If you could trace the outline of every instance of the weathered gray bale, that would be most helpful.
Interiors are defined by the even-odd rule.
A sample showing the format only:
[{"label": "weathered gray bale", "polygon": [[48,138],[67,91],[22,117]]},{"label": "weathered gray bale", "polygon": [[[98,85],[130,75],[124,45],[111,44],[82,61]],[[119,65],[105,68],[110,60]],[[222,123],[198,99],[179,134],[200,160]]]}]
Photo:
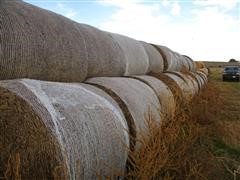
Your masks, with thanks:
[{"label": "weathered gray bale", "polygon": [[182,91],[183,92],[184,100],[189,101],[191,100],[194,94],[193,90],[193,86],[192,86],[189,84],[188,83],[185,78],[184,79],[181,75],[177,75],[177,72],[171,73],[172,72],[163,73],[166,75],[170,78],[176,82]]},{"label": "weathered gray bale", "polygon": [[197,70],[203,72],[207,77],[209,74],[209,70],[207,68],[204,68]]},{"label": "weathered gray bale", "polygon": [[200,75],[200,77],[204,80],[204,84],[206,84],[208,82],[208,78],[206,74],[201,71],[200,72],[199,70],[195,72]]},{"label": "weathered gray bale", "polygon": [[193,68],[193,63],[190,59],[183,55],[182,56],[187,64],[187,70],[190,71],[194,71]]},{"label": "weathered gray bale", "polygon": [[87,51],[84,42],[82,33],[76,28],[73,22],[64,17],[20,1],[5,1],[0,5],[1,27],[0,33],[1,43],[0,72],[0,79],[9,79],[26,77],[38,79],[66,81],[81,81],[85,79],[87,75],[87,65],[86,61],[87,57]]},{"label": "weathered gray bale", "polygon": [[184,74],[191,77],[194,81],[193,81],[195,85],[195,86],[199,87],[197,88],[197,92],[199,92],[201,90],[202,84],[200,79],[202,78],[198,77],[196,73],[189,71],[184,71],[183,74]]},{"label": "weathered gray bale", "polygon": [[175,68],[174,71],[180,71],[181,70],[183,65],[182,61],[181,56],[179,53],[172,51],[172,52],[174,59],[175,63],[174,61],[175,64]]},{"label": "weathered gray bale", "polygon": [[199,88],[198,80],[194,77],[188,74],[185,74],[181,73],[185,76],[187,83],[188,81],[188,85],[189,83],[192,88],[193,86],[193,95],[194,95],[198,94],[199,90],[200,86]]},{"label": "weathered gray bale", "polygon": [[[107,93],[108,89],[116,93],[126,105],[132,116],[135,124],[136,130],[136,136],[138,140],[140,137],[140,133],[148,131],[147,122],[147,118],[150,113],[152,117],[156,122],[160,122],[160,109],[161,109],[159,101],[157,96],[153,90],[149,86],[142,82],[138,80],[130,78],[122,77],[100,77],[96,78],[92,78],[87,80],[86,82],[89,83],[97,85],[103,86]],[[136,144],[139,145],[139,143]]]},{"label": "weathered gray bale", "polygon": [[1,1],[0,12],[1,22],[0,37],[1,41],[0,60],[0,79],[28,78],[54,81],[81,82],[88,76],[119,76],[123,75],[125,71],[124,54],[117,42],[104,32],[90,26],[79,24],[64,17],[21,1]]},{"label": "weathered gray bale", "polygon": [[196,64],[195,63],[189,56],[183,55],[186,59],[189,65],[189,70],[193,72],[197,71],[196,70]]},{"label": "weathered gray bale", "polygon": [[181,72],[173,72],[175,73],[179,76],[182,77],[187,84],[189,88],[190,92],[191,90],[192,97],[198,93],[198,86],[196,81],[190,76]]},{"label": "weathered gray bale", "polygon": [[178,66],[176,57],[172,50],[171,50],[167,47],[158,45],[154,45],[155,48],[159,51],[163,58],[164,62],[164,70],[167,71],[174,71],[178,69]]},{"label": "weathered gray bale", "polygon": [[163,59],[161,55],[156,49],[156,48],[152,46],[152,45],[142,41],[140,41],[143,46],[145,49],[147,53],[149,61],[149,67],[148,72],[159,73],[163,72],[164,67],[164,63]]},{"label": "weathered gray bale", "polygon": [[122,50],[123,50],[125,57],[125,58],[121,60],[124,61],[126,65],[126,67],[124,75],[140,75],[145,74],[148,72],[149,66],[149,61],[148,56],[144,48],[140,42],[134,39],[130,38],[126,36],[121,35],[112,33],[109,33],[110,36],[117,41]]},{"label": "weathered gray bale", "polygon": [[[0,132],[1,156],[1,165],[6,164],[10,156],[19,153],[21,160],[21,165],[20,174],[23,179],[45,179],[52,178],[83,179],[95,179],[98,177],[110,176],[117,172],[123,173],[125,168],[127,157],[127,149],[129,145],[128,129],[126,121],[118,105],[104,92],[92,86],[83,84],[71,84],[39,81],[24,79],[20,80],[1,81],[0,86],[0,112],[1,120]],[[6,171],[6,166],[1,166],[1,175]]]},{"label": "weathered gray bale", "polygon": [[171,78],[164,73],[150,73],[149,75],[158,79],[168,86],[172,93],[173,93],[176,104],[181,104],[186,102],[184,102],[184,98],[183,91],[182,90],[176,82]]},{"label": "weathered gray bale", "polygon": [[123,76],[125,72],[126,67],[126,63],[124,61],[125,56],[124,52],[115,39],[112,38],[109,34],[105,32],[88,25],[84,24],[77,24],[77,27],[82,34],[83,34],[86,46],[87,51],[87,55],[88,71],[87,77],[110,76]]},{"label": "weathered gray bale", "polygon": [[172,92],[168,86],[162,81],[161,80],[151,76],[146,75],[143,75],[139,76],[134,76],[132,77],[140,80],[150,86],[154,91],[158,97],[161,105],[161,112],[164,118],[165,117],[172,117],[174,113],[176,108],[176,104],[173,93]]},{"label": "weathered gray bale", "polygon": [[189,61],[183,56],[182,55],[178,55],[180,56],[181,66],[180,70],[186,70],[190,71],[191,69]]},{"label": "weathered gray bale", "polygon": [[203,78],[197,73],[194,73],[197,79],[198,79],[198,83],[199,83],[201,88],[199,89],[202,89],[205,84],[205,82]]}]

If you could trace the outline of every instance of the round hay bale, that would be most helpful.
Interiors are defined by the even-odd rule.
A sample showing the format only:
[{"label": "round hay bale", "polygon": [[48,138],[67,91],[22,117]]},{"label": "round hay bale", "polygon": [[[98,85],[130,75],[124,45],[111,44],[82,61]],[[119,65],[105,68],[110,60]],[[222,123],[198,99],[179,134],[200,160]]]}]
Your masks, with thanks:
[{"label": "round hay bale", "polygon": [[31,5],[22,1],[5,1],[0,5],[1,27],[0,36],[2,53],[0,61],[0,79],[10,79],[27,77],[37,79],[61,81],[81,81],[85,79],[87,75],[87,52],[84,41],[84,38],[82,34],[75,25],[74,22],[64,17],[43,9]]},{"label": "round hay bale", "polygon": [[204,68],[197,70],[203,72],[207,77],[209,73],[209,70],[207,68]]},{"label": "round hay bale", "polygon": [[193,72],[197,71],[196,70],[196,64],[189,56],[183,55],[186,59],[189,65],[189,70]]},{"label": "round hay bale", "polygon": [[181,72],[176,72],[176,71],[174,72],[172,71],[167,73],[173,74],[179,77],[187,83],[187,84],[189,88],[188,88],[191,92],[192,96],[191,98],[196,94],[198,93],[198,86],[196,81],[190,76],[188,76],[188,75]]},{"label": "round hay bale", "polygon": [[164,67],[164,63],[163,58],[161,55],[152,45],[142,41],[140,41],[143,46],[145,49],[147,53],[149,61],[149,67],[148,72],[159,73],[163,72]]},{"label": "round hay bale", "polygon": [[194,73],[194,74],[198,80],[198,82],[200,85],[200,89],[202,89],[204,87],[205,83],[204,79],[201,77],[202,76],[197,73]]},{"label": "round hay bale", "polygon": [[86,44],[87,54],[88,72],[87,77],[110,76],[123,76],[125,72],[126,66],[125,62],[122,60],[126,57],[125,56],[124,52],[115,39],[114,39],[107,33],[103,31],[101,31],[91,26],[84,24],[76,24],[76,25],[79,29],[79,31],[83,33],[85,44]]},{"label": "round hay bale", "polygon": [[183,96],[184,100],[189,101],[191,100],[194,94],[193,91],[193,87],[189,85],[184,77],[182,75],[182,79],[180,76],[181,76],[180,74],[178,75],[174,74],[177,72],[173,73],[172,73],[166,72],[168,73],[163,73],[167,76],[176,82],[182,91],[183,92]]},{"label": "round hay bale", "polygon": [[[57,134],[46,127],[45,122],[41,119],[40,115],[36,113],[33,107],[23,98],[19,94],[15,93],[7,88],[0,87],[0,158],[0,177],[4,177],[7,179],[14,179],[18,177],[20,179],[44,179],[53,178],[53,172],[64,163],[64,154],[61,149],[61,146],[56,138]],[[9,84],[12,88],[16,88],[31,97],[35,96],[30,91],[21,84]],[[64,178],[65,176],[65,170],[69,171],[63,167],[61,172],[63,173],[58,176]],[[37,108],[41,109],[44,114],[47,110],[39,105]],[[1,82],[0,86],[2,86]]]},{"label": "round hay bale", "polygon": [[126,65],[126,67],[124,75],[139,75],[146,74],[149,68],[149,61],[148,56],[144,48],[140,42],[134,39],[130,38],[126,36],[121,35],[112,33],[109,33],[110,36],[117,41],[117,42],[123,51],[124,52],[125,58],[122,59],[122,61],[124,61]]},{"label": "round hay bale", "polygon": [[191,67],[189,60],[188,62],[187,58],[179,54],[179,59],[181,59],[181,66],[180,71],[183,70],[185,70],[190,71],[191,69],[190,65]]},{"label": "round hay bale", "polygon": [[185,72],[181,72],[184,74],[191,77],[194,81],[192,81],[196,84],[197,84],[198,89],[197,87],[198,90],[197,91],[198,93],[201,89],[201,85],[202,86],[200,81],[199,80],[199,79],[196,74],[197,73],[194,73],[190,71],[183,71]]},{"label": "round hay bale", "polygon": [[[128,129],[126,121],[118,105],[104,92],[92,86],[83,84],[73,84],[49,82],[24,79],[22,80],[1,81],[0,86],[3,91],[0,92],[1,100],[0,112],[1,118],[1,139],[0,144],[4,144],[1,157],[7,157],[13,153],[18,152],[22,158],[20,172],[22,179],[47,179],[51,178],[64,179],[93,179],[107,177],[114,177],[114,173],[119,172],[120,174],[124,172],[127,158],[127,151],[129,144]],[[17,109],[22,107],[23,102],[30,107],[19,110]],[[31,152],[36,158],[29,159],[28,157]],[[10,95],[5,98],[5,91],[9,91]],[[7,163],[5,159],[1,158],[1,164]],[[20,116],[22,122],[26,121],[26,123],[17,122]],[[10,138],[20,136],[20,140]],[[28,161],[23,161],[25,156]],[[27,113],[22,113],[23,109]],[[15,116],[11,116],[14,111]],[[8,127],[7,131],[3,127]],[[16,128],[20,130],[15,132]],[[8,104],[7,108],[3,107]],[[15,95],[18,99],[14,99]]]},{"label": "round hay bale", "polygon": [[184,103],[183,98],[183,93],[181,89],[177,83],[172,79],[168,76],[164,74],[166,73],[149,73],[149,77],[150,76],[154,77],[158,79],[168,86],[172,93],[174,97],[176,104],[182,104]]},{"label": "round hay bale", "polygon": [[168,118],[173,116],[175,112],[176,104],[173,93],[172,92],[168,86],[162,81],[161,80],[151,76],[147,75],[143,75],[139,76],[133,76],[133,78],[135,78],[145,83],[150,86],[158,97],[159,101],[161,105],[161,113],[164,119],[165,116],[166,117]]},{"label": "round hay bale", "polygon": [[200,75],[200,76],[204,81],[204,85],[208,82],[208,78],[206,74],[201,71],[197,71],[196,73]]},{"label": "round hay bale", "polygon": [[[93,78],[87,80],[86,82],[99,87],[98,84],[106,88],[103,89],[107,91],[109,89],[117,94],[126,105],[133,118],[135,124],[136,130],[136,134],[137,142],[140,136],[140,134],[145,132],[149,130],[147,124],[148,116],[151,115],[152,119],[156,121],[156,122],[160,122],[160,108],[161,110],[160,104],[158,98],[153,90],[149,86],[142,82],[138,80],[130,78],[122,77],[99,77]],[[141,146],[138,141],[136,147]]]},{"label": "round hay bale", "polygon": [[206,67],[204,63],[199,61],[195,61],[196,69],[197,70],[201,69]]},{"label": "round hay bale", "polygon": [[174,57],[175,55],[176,63],[176,67],[175,71],[177,71],[188,70],[189,66],[188,68],[188,64],[183,56],[176,52],[173,52]]},{"label": "round hay bale", "polygon": [[170,48],[164,46],[156,45],[153,44],[153,45],[159,52],[162,56],[164,61],[164,71],[174,71],[178,69],[178,66],[176,57],[173,52],[173,51],[169,49]]},{"label": "round hay bale", "polygon": [[184,74],[185,77],[188,83],[189,84],[191,84],[189,85],[193,87],[192,91],[193,89],[193,95],[199,94],[198,93],[200,88],[198,82],[198,81],[195,76],[190,75],[188,74]]}]

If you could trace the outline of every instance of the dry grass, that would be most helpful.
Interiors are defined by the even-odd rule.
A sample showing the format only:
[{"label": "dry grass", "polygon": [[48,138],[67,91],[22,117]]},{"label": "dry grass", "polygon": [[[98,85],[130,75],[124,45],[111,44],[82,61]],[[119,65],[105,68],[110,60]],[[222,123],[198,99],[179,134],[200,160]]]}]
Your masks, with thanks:
[{"label": "dry grass", "polygon": [[[138,151],[130,153],[131,160],[131,168],[126,175],[127,179],[226,179],[233,178],[238,179],[240,159],[233,157],[238,155],[238,150],[228,146],[222,140],[226,132],[224,128],[219,121],[217,114],[220,108],[224,103],[224,97],[221,97],[219,86],[217,86],[214,82],[210,82],[206,88],[189,104],[180,105],[177,110],[174,118],[166,119],[162,122],[161,126],[157,126],[149,115],[147,122],[151,130],[148,134],[142,134],[142,147]],[[220,152],[222,148],[227,152],[224,153]],[[221,145],[226,147],[219,147]]]}]

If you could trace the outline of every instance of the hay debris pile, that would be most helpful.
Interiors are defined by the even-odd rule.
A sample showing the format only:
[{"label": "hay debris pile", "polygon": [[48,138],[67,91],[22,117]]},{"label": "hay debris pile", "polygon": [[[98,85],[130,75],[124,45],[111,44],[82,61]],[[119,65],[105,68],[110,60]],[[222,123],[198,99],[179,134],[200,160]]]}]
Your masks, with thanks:
[{"label": "hay debris pile", "polygon": [[117,178],[124,177],[129,151],[135,151],[141,147],[141,133],[149,131],[146,120],[150,116],[158,123],[164,122],[164,117],[174,115],[176,105],[181,101],[189,101],[207,84],[208,70],[202,65],[196,64],[190,57],[181,55],[164,46],[150,44],[121,35],[102,31],[89,25],[77,23],[57,14],[37,7],[19,0],[0,0],[0,113],[0,178],[14,179],[47,179],[51,178],[60,179],[76,179]]}]

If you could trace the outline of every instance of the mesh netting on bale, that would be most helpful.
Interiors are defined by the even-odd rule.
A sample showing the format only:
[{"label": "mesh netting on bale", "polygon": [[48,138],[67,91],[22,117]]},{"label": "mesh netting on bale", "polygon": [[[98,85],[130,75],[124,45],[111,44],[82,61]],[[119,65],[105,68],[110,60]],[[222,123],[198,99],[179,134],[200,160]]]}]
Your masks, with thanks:
[{"label": "mesh netting on bale", "polygon": [[207,77],[209,73],[209,70],[207,68],[204,68],[197,70],[203,72]]},{"label": "mesh netting on bale", "polygon": [[158,79],[168,86],[172,93],[173,93],[176,104],[177,104],[183,99],[183,95],[182,91],[176,82],[169,77],[163,73],[150,73],[147,75],[154,77]]},{"label": "mesh netting on bale", "polygon": [[199,82],[201,89],[205,84],[205,82],[203,78],[196,72],[195,74],[194,72],[194,74],[198,80],[198,84]]},{"label": "mesh netting on bale", "polygon": [[198,70],[206,67],[204,63],[199,61],[195,61],[196,69]]},{"label": "mesh netting on bale", "polygon": [[180,72],[182,70],[191,70],[190,64],[189,63],[187,59],[183,56],[179,54],[178,54],[181,64],[180,68]]},{"label": "mesh netting on bale", "polygon": [[0,31],[1,43],[2,52],[0,62],[0,79],[9,79],[27,77],[38,79],[66,81],[80,81],[84,80],[87,74],[87,63],[84,61],[87,59],[87,55],[82,33],[77,29],[72,21],[66,18],[23,2],[21,1],[5,1],[0,5],[1,27],[2,27]]},{"label": "mesh netting on bale", "polygon": [[158,45],[153,45],[159,52],[162,56],[164,61],[164,70],[167,71],[172,71],[179,70],[178,68],[179,66],[175,55],[174,52],[167,47]]},{"label": "mesh netting on bale", "polygon": [[123,52],[116,41],[107,34],[97,29],[87,25],[79,24],[64,17],[21,1],[1,1],[0,12],[1,22],[0,37],[1,41],[0,68],[0,79],[28,78],[54,81],[77,82],[82,82],[87,76],[119,76],[124,74],[126,64],[122,60],[124,56]]},{"label": "mesh netting on bale", "polygon": [[184,81],[188,84],[189,88],[192,92],[193,95],[196,95],[198,93],[199,89],[199,87],[196,79],[189,75],[189,74],[181,72],[174,72],[175,74],[181,77],[183,77],[181,78],[185,80]]},{"label": "mesh netting on bale", "polygon": [[189,71],[183,71],[182,73],[187,76],[191,79],[194,80],[193,83],[197,90],[196,92],[198,93],[201,89],[202,85],[199,79],[196,74],[196,73]]},{"label": "mesh netting on bale", "polygon": [[104,92],[97,88],[89,85],[81,84],[74,84],[58,83],[24,79],[22,80],[16,80],[2,81],[0,84],[0,121],[1,125],[0,128],[1,159],[0,177],[11,174],[11,169],[16,169],[14,161],[9,165],[9,158],[13,158],[17,153],[19,158],[20,169],[18,169],[22,179],[46,179],[50,178],[63,179],[94,179],[107,176],[113,177],[117,171],[120,176],[124,172],[127,158],[127,151],[129,142],[127,125],[126,120],[119,107],[113,99]]},{"label": "mesh netting on bale", "polygon": [[191,100],[194,94],[194,90],[192,89],[194,89],[193,85],[189,84],[188,83],[185,78],[182,77],[184,76],[178,75],[177,76],[177,72],[172,73],[170,72],[166,72],[168,73],[163,73],[167,76],[176,82],[182,91],[183,92],[183,96],[184,100],[189,101]]},{"label": "mesh netting on bale", "polygon": [[[153,90],[149,86],[142,82],[138,80],[130,78],[122,77],[99,77],[97,78],[92,78],[87,80],[86,82],[99,87],[98,84],[99,85],[103,86],[105,91],[108,92],[108,89],[116,93],[126,105],[133,118],[134,124],[135,122],[136,132],[136,137],[138,141],[140,133],[140,132],[143,133],[147,131],[148,131],[147,123],[147,119],[149,115],[150,114],[152,118],[158,122],[160,122],[160,111],[161,109],[160,104],[158,98]],[[140,145],[137,141],[137,148]]]},{"label": "mesh netting on bale", "polygon": [[110,36],[117,41],[122,50],[123,50],[125,57],[125,58],[121,60],[124,61],[126,65],[126,67],[124,75],[137,75],[146,74],[149,68],[149,61],[148,56],[144,48],[140,42],[134,39],[130,38],[126,36],[121,35],[112,33],[109,33]]},{"label": "mesh netting on bale", "polygon": [[180,54],[176,52],[172,52],[174,57],[175,57],[176,62],[176,66],[175,71],[179,71],[183,69],[187,69],[185,62],[181,61],[183,60]]},{"label": "mesh netting on bale", "polygon": [[84,24],[77,24],[77,28],[79,28],[79,31],[83,34],[86,46],[87,52],[88,73],[87,77],[109,76],[123,76],[125,72],[126,64],[123,60],[124,60],[125,56],[124,52],[119,45],[116,40],[112,38],[109,34],[103,31],[101,31],[91,26]]},{"label": "mesh netting on bale", "polygon": [[188,83],[189,85],[190,83],[190,87],[192,84],[193,90],[194,95],[198,94],[200,89],[200,87],[198,83],[198,81],[195,76],[190,75],[188,74],[184,74],[186,79]]},{"label": "mesh netting on bale", "polygon": [[139,76],[133,76],[133,78],[140,80],[150,86],[155,92],[159,99],[159,101],[161,105],[161,113],[163,116],[164,117],[172,117],[173,113],[174,114],[176,106],[176,104],[173,93],[172,92],[168,86],[163,82],[161,80],[151,76],[146,75],[143,75]]},{"label": "mesh netting on bale", "polygon": [[189,65],[189,70],[193,72],[197,71],[196,70],[196,64],[195,63],[189,56],[183,55],[187,61]]},{"label": "mesh netting on bale", "polygon": [[164,67],[164,63],[163,59],[161,55],[152,45],[142,41],[140,41],[143,46],[145,49],[147,53],[149,61],[149,67],[148,72],[159,73],[163,72]]},{"label": "mesh netting on bale", "polygon": [[200,75],[200,77],[204,80],[204,84],[206,84],[208,82],[208,78],[206,74],[201,71],[196,71],[196,73]]}]

